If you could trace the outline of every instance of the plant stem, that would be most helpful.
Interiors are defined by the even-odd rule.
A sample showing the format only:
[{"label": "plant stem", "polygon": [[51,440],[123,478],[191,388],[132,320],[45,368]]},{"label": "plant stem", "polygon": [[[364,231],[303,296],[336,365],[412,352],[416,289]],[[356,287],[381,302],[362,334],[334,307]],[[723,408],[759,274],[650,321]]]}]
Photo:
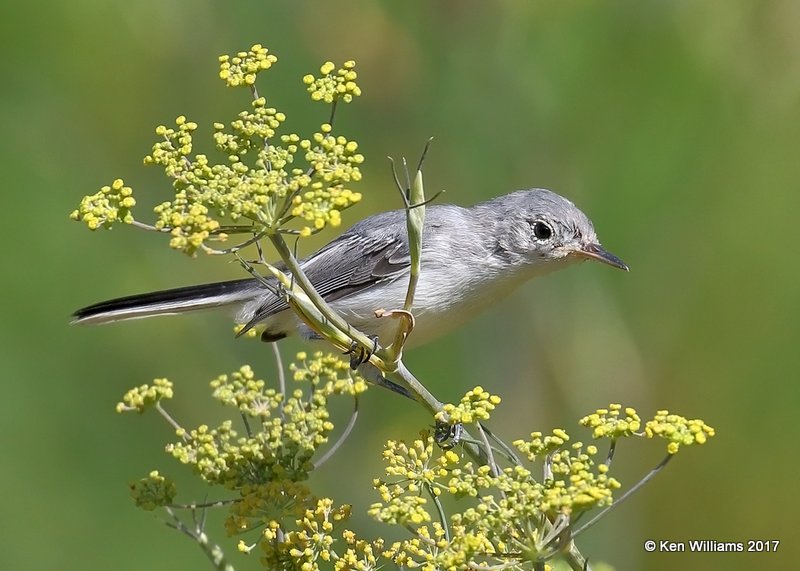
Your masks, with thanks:
[{"label": "plant stem", "polygon": [[627,499],[655,476],[659,472],[664,468],[674,455],[668,453],[655,467],[638,482],[624,493],[620,498],[599,512],[591,519],[582,526],[573,532],[573,538],[585,531],[593,525],[612,509],[620,504]]}]

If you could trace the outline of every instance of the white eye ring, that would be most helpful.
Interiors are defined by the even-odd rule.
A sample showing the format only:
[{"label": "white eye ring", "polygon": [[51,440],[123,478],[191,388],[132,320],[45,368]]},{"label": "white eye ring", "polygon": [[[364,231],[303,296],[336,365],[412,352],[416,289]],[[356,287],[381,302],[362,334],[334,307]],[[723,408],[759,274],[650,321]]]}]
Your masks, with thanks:
[{"label": "white eye ring", "polygon": [[536,220],[533,225],[533,233],[535,238],[542,241],[546,241],[550,239],[553,234],[553,230],[551,226],[547,223],[540,220]]}]

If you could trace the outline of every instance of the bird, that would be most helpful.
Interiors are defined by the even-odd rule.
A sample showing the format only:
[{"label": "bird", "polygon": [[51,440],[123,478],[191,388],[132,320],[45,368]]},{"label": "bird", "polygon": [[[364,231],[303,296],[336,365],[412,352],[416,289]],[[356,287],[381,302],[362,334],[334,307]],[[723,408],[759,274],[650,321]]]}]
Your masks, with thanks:
[{"label": "bird", "polygon": [[[404,347],[421,346],[461,326],[488,307],[508,296],[523,283],[584,260],[594,260],[628,272],[628,265],[601,246],[591,220],[569,200],[547,189],[535,188],[505,194],[469,207],[446,204],[426,206],[419,277],[412,308],[415,326]],[[376,310],[402,309],[409,281],[411,260],[404,209],[369,216],[300,262],[300,267],[323,299],[350,324],[383,345],[391,342],[398,328],[393,320],[376,317]],[[274,278],[259,279],[251,277],[138,294],[96,303],[73,312],[72,323],[99,324],[223,307],[233,308],[236,323],[245,325],[240,333],[257,326],[262,340],[273,343],[291,335],[317,340],[319,335],[300,320],[280,294]]]}]

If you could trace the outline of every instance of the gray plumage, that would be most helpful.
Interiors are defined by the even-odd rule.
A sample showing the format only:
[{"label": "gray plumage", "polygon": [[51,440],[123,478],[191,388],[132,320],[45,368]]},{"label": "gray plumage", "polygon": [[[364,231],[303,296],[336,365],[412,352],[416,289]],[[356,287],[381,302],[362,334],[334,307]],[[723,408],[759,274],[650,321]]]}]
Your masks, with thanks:
[{"label": "gray plumage", "polygon": [[[567,199],[542,188],[508,194],[468,208],[451,205],[432,205],[426,209],[420,277],[412,310],[417,323],[408,344],[420,345],[460,325],[531,278],[553,271],[580,259],[593,258],[627,271],[623,262],[600,247],[591,221]],[[378,335],[383,343],[389,341],[397,328],[393,320],[375,318],[375,309],[401,309],[405,298],[410,262],[404,210],[397,210],[368,217],[301,262],[304,272],[323,298],[351,324],[369,335]],[[162,291],[120,298],[92,305],[75,312],[73,322],[96,324],[224,306],[236,307],[236,323],[265,326],[264,340],[273,341],[297,332],[306,337],[314,337],[273,290],[254,279],[241,279]]]}]

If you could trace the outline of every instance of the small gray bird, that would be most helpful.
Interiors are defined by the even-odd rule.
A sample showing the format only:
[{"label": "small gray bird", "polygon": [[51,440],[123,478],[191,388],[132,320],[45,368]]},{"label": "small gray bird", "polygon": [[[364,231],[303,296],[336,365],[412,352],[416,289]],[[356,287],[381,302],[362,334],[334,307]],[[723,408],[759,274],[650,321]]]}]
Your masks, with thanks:
[{"label": "small gray bird", "polygon": [[[546,189],[533,189],[511,193],[468,208],[451,205],[430,205],[426,210],[420,274],[412,311],[416,324],[406,347],[423,344],[457,327],[528,280],[585,259],[593,259],[627,271],[627,264],[601,247],[591,221],[572,202]],[[394,320],[375,317],[375,310],[402,308],[407,288],[410,263],[405,211],[397,210],[368,217],[301,262],[302,269],[323,298],[352,325],[386,345],[392,341],[397,326]],[[298,319],[268,280],[266,285],[252,278],[178,288],[114,299],[89,306],[74,312],[73,323],[97,324],[225,306],[236,308],[236,322],[246,324],[246,329],[263,325],[262,339],[270,343],[296,333],[311,339],[316,335]]]}]

